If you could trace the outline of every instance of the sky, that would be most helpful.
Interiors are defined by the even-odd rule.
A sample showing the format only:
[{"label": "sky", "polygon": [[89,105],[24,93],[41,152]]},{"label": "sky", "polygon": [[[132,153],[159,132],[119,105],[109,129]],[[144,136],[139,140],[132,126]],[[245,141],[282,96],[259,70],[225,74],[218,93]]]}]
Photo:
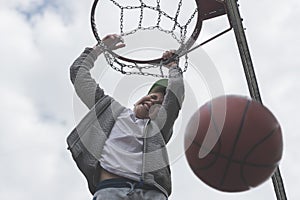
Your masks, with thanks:
[{"label": "sky", "polygon": [[[88,191],[86,181],[80,173],[67,150],[66,137],[86,111],[78,100],[69,79],[69,67],[86,46],[93,46],[95,42],[89,23],[89,15],[92,1],[50,0],[0,0],[0,56],[1,60],[0,83],[1,94],[0,113],[1,124],[0,133],[0,198],[6,200],[65,199],[80,200],[93,198]],[[298,79],[300,74],[298,54],[300,46],[298,22],[300,18],[300,2],[296,0],[279,1],[275,2],[270,0],[250,1],[239,0],[240,9],[253,62],[263,102],[273,113],[280,123],[283,131],[284,149],[280,167],[288,199],[300,199],[300,192],[298,188],[300,181],[298,147],[299,135],[297,126],[299,122],[298,114],[300,110],[298,105],[300,85]],[[193,72],[203,63],[213,66],[222,91],[227,94],[249,95],[233,31],[231,31],[194,52],[193,64],[186,73],[187,87],[193,96],[186,102],[196,101],[195,105],[199,106],[209,99],[208,91],[195,92],[201,83],[193,79]],[[178,153],[171,147],[173,192],[169,199],[174,200],[208,198],[212,200],[227,199],[233,200],[268,199],[276,199],[271,180],[249,191],[238,193],[227,193],[218,191],[207,186],[196,177],[189,168],[182,152]],[[132,81],[129,77],[123,78],[107,66],[98,79],[105,81],[105,89],[109,90],[111,86]],[[204,23],[198,42],[207,37],[227,27],[225,17]],[[180,133],[186,122],[183,113],[176,126]],[[182,140],[174,140],[174,144],[182,144]],[[117,78],[110,82],[111,73]],[[202,78],[206,80],[205,73],[201,72]],[[200,62],[196,56],[202,54]],[[193,111],[189,111],[186,115],[191,115]],[[209,79],[205,82],[210,87]],[[136,94],[131,94],[134,100]],[[111,92],[116,93],[117,89]]]}]

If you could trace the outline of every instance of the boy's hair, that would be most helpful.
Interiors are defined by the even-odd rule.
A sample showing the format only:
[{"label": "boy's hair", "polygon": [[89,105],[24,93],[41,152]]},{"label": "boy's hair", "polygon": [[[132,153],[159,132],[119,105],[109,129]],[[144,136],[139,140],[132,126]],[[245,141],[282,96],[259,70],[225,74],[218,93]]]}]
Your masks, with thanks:
[{"label": "boy's hair", "polygon": [[153,84],[148,93],[149,94],[156,92],[160,92],[164,94],[165,96],[167,86],[168,84],[168,79],[161,79],[157,81]]}]

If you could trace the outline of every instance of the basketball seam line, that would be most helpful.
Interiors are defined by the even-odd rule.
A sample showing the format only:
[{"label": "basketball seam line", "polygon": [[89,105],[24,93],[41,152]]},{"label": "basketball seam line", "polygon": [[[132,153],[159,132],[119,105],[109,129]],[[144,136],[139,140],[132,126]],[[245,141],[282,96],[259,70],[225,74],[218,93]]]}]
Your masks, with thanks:
[{"label": "basketball seam line", "polygon": [[[244,158],[245,159],[241,162],[243,163],[241,166],[241,177],[245,184],[246,183],[248,185],[250,184],[247,182],[243,172],[244,171],[244,167],[246,163],[247,158],[248,158],[255,149],[257,147],[261,144],[263,143],[269,138],[273,135],[274,135],[275,131],[279,128],[277,127],[276,127],[269,132],[271,133],[269,133],[261,140],[254,145],[249,151]],[[274,167],[278,163],[275,164],[269,165]],[[258,165],[257,167],[259,167]]]},{"label": "basketball seam line", "polygon": [[234,153],[239,139],[241,134],[242,134],[242,130],[244,125],[247,112],[251,102],[248,100],[243,113],[242,118],[239,129],[238,130],[237,134],[235,138],[232,150],[229,156],[228,162],[225,168],[223,176],[221,180],[220,179],[220,184],[222,187],[224,183],[226,178],[227,173],[232,162]]},{"label": "basketball seam line", "polygon": [[[266,168],[273,167],[276,165],[274,164],[258,164],[250,162],[238,160],[236,159],[231,159],[232,163],[239,164],[243,164],[249,166],[255,167],[259,167]],[[212,155],[217,156],[224,159],[228,160],[229,158],[230,157],[223,154],[213,151],[211,151],[210,154],[214,154]],[[206,170],[204,169],[210,168],[208,167],[212,165],[210,163],[209,166],[201,167],[195,169],[200,170],[198,169],[202,170]],[[201,144],[200,144],[195,141],[193,141],[192,144],[197,146],[201,146]]]}]

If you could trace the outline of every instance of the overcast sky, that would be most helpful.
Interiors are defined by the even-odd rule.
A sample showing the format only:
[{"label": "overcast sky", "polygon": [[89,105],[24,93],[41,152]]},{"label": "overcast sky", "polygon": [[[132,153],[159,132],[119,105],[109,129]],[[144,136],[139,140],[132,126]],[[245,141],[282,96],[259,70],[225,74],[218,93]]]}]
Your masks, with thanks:
[{"label": "overcast sky", "polygon": [[[77,103],[69,77],[69,66],[85,47],[94,45],[95,41],[92,34],[89,23],[89,16],[92,0],[73,1],[69,0],[0,0],[0,56],[1,60],[0,83],[1,94],[0,113],[1,126],[0,131],[0,154],[1,158],[0,171],[0,200],[66,199],[79,200],[92,198],[88,191],[86,182],[76,166],[66,148],[66,137],[81,117],[74,115]],[[246,29],[246,33],[264,104],[272,111],[281,124],[284,136],[284,152],[280,167],[286,190],[289,199],[300,199],[299,147],[300,136],[298,128],[300,108],[299,84],[300,66],[299,56],[300,48],[299,34],[300,4],[299,0],[275,1],[268,0],[250,1],[240,1],[240,9]],[[189,199],[233,200],[276,199],[272,184],[270,180],[258,187],[246,192],[238,193],[228,193],[220,192],[207,186],[195,177],[189,168],[184,157],[180,156],[172,164],[173,192],[170,199],[174,200]],[[227,94],[249,95],[233,32],[230,32],[220,38],[208,44],[202,49],[214,64],[222,81],[224,89]],[[203,35],[226,28],[226,20],[216,21],[202,28]],[[197,87],[197,84],[188,83],[190,87]]]}]

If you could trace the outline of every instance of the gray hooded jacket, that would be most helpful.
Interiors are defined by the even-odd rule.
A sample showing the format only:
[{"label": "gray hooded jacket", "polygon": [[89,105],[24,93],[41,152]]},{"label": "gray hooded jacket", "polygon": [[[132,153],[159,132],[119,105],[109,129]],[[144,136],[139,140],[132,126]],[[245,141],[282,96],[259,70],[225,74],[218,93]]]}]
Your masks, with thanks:
[{"label": "gray hooded jacket", "polygon": [[[105,142],[108,137],[118,115],[123,111],[124,107],[113,98],[104,94],[103,90],[91,76],[90,71],[93,67],[94,63],[98,56],[97,52],[91,48],[86,48],[82,54],[76,59],[70,68],[70,72],[71,80],[75,88],[77,94],[90,110],[73,130],[70,134],[67,139],[68,148],[71,152],[72,156],[81,172],[82,172],[87,180],[90,192],[94,195],[100,175],[100,165],[99,160]],[[170,139],[173,132],[173,125],[178,116],[184,97],[184,88],[181,69],[178,67],[171,67],[169,70],[169,79],[165,97],[161,107],[155,119],[149,120],[144,131],[145,135],[143,145],[143,169],[141,179],[136,181],[140,181],[146,184],[153,185],[163,192],[168,197],[171,193],[171,177],[168,157],[165,145]]]}]

